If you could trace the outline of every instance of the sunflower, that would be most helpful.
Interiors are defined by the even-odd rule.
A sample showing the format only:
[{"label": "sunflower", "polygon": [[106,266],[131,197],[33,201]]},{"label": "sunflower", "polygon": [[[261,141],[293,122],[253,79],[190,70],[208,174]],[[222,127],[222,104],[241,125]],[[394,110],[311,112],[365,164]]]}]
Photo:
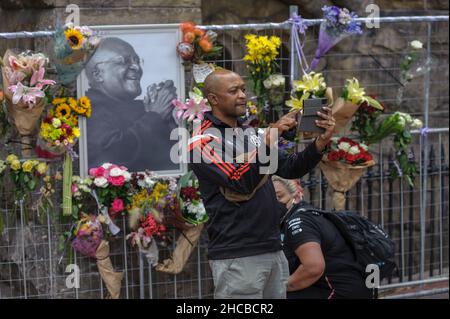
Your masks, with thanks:
[{"label": "sunflower", "polygon": [[72,110],[76,113],[80,115],[81,114],[83,114],[87,111],[81,106],[80,106],[76,100],[72,98],[70,98],[69,101],[70,106]]},{"label": "sunflower", "polygon": [[56,108],[56,113],[57,117],[61,119],[62,118],[66,118],[70,117],[71,113],[71,109],[68,104],[64,103],[59,105]]},{"label": "sunflower", "polygon": [[52,104],[56,106],[57,105],[63,103],[65,103],[67,99],[65,98],[55,98],[52,100]]},{"label": "sunflower", "polygon": [[68,30],[64,31],[65,36],[69,44],[73,50],[77,50],[80,49],[84,40],[84,36],[82,35],[80,31],[73,29],[66,29]]},{"label": "sunflower", "polygon": [[75,114],[71,114],[67,119],[67,120],[73,127],[78,126],[78,116]]},{"label": "sunflower", "polygon": [[85,114],[88,119],[91,115],[91,110],[92,112],[91,107],[90,107],[86,109],[86,114]]},{"label": "sunflower", "polygon": [[79,103],[82,107],[86,109],[91,107],[91,103],[88,97],[86,96],[84,96],[79,99]]}]

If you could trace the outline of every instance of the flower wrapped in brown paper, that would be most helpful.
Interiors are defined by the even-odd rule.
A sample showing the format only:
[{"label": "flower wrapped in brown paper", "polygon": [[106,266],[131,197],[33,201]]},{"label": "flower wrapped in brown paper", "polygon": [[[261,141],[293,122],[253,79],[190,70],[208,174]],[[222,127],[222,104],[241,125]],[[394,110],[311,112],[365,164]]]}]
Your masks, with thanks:
[{"label": "flower wrapped in brown paper", "polygon": [[341,97],[336,99],[336,100],[332,108],[332,113],[334,118],[336,122],[335,128],[335,132],[341,135],[347,135],[350,131],[350,127],[349,123],[353,116],[356,112],[360,106],[354,104],[350,101],[345,100]]},{"label": "flower wrapped in brown paper", "polygon": [[177,241],[176,246],[171,258],[165,260],[157,265],[155,269],[158,271],[171,274],[176,274],[180,273],[183,269],[189,257],[196,246],[199,240],[204,224],[200,224],[186,230],[181,233]]},{"label": "flower wrapped in brown paper", "polygon": [[102,279],[106,286],[108,291],[108,299],[118,299],[120,295],[121,286],[121,282],[123,277],[123,272],[115,272],[113,267],[109,256],[110,252],[109,241],[102,240],[96,252],[98,270],[100,274]]},{"label": "flower wrapped in brown paper", "polygon": [[328,160],[324,158],[320,163],[320,167],[333,190],[332,201],[334,210],[343,210],[345,207],[345,192],[352,188],[361,177],[367,168],[372,166],[376,163],[372,160],[360,165],[352,165],[341,162]]}]

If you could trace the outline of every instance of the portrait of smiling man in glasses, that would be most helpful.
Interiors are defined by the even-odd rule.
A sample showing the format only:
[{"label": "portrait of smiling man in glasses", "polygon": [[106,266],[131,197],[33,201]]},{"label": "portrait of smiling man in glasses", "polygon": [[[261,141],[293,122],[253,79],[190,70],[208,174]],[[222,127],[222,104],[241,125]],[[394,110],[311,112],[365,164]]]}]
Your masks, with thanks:
[{"label": "portrait of smiling man in glasses", "polygon": [[85,71],[89,88],[84,94],[90,98],[92,106],[92,115],[87,121],[87,132],[88,168],[96,167],[106,162],[110,162],[128,167],[130,171],[142,171],[146,169],[157,171],[161,171],[177,169],[178,165],[170,161],[170,148],[176,141],[170,141],[170,131],[177,126],[172,114],[173,108],[170,102],[178,96],[173,81],[169,80],[148,87],[146,96],[142,100],[137,98],[142,94],[141,79],[143,75],[142,61],[131,44],[117,37],[104,38],[86,66]]}]

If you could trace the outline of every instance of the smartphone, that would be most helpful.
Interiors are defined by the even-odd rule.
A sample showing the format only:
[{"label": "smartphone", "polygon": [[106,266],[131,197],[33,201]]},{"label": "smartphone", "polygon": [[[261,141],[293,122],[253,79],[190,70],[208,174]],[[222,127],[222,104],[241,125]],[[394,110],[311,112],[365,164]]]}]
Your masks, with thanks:
[{"label": "smartphone", "polygon": [[322,107],[326,106],[328,102],[327,98],[311,98],[305,100],[303,104],[303,113],[298,121],[298,126],[297,130],[303,132],[317,132],[321,133],[325,132],[325,129],[318,127],[315,123],[316,120],[321,120],[322,118],[316,113],[322,111]]}]

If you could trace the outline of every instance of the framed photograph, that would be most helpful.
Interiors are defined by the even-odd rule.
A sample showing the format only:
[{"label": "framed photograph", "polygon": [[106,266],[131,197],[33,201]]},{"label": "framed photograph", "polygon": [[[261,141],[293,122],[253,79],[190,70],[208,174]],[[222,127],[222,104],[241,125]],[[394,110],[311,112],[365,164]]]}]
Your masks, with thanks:
[{"label": "framed photograph", "polygon": [[166,25],[142,25],[98,26],[90,27],[94,30],[99,31],[102,39],[98,47],[87,63],[77,82],[78,97],[86,96],[91,100],[92,112],[90,119],[80,118],[80,175],[87,176],[89,169],[109,162],[127,167],[132,172],[150,170],[164,176],[174,176],[183,174],[187,168],[183,165],[172,161],[170,157],[171,147],[179,141],[170,139],[171,131],[178,127],[172,102],[176,98],[184,99],[184,70],[176,51],[176,46],[182,37],[177,23]]}]

